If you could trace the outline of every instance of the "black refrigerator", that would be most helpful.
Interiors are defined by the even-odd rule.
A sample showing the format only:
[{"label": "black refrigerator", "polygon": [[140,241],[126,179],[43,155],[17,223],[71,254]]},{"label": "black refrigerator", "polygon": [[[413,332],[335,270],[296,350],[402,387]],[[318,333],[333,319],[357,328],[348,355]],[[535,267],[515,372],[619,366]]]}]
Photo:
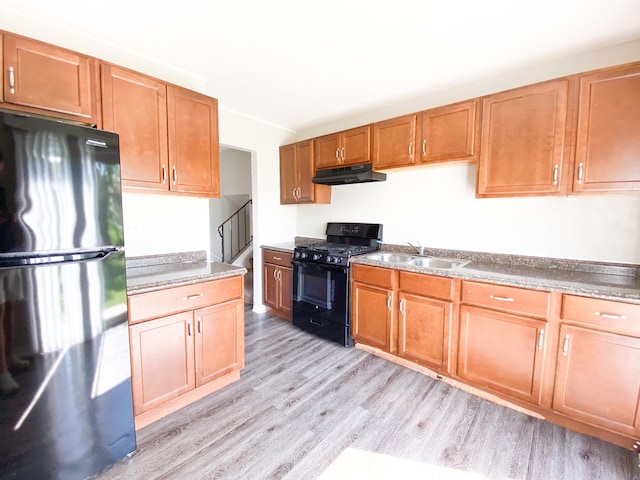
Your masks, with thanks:
[{"label": "black refrigerator", "polygon": [[136,449],[133,414],[129,346],[118,135],[112,133],[58,121],[0,111],[0,479],[82,479],[92,477]]}]

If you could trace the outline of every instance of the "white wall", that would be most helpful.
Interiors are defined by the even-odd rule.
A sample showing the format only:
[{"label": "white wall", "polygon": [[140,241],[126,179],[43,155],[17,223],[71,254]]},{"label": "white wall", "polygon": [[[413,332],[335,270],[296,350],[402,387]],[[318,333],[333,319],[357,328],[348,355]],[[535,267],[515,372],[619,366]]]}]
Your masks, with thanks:
[{"label": "white wall", "polygon": [[[388,173],[386,182],[332,187],[332,205],[312,205],[298,207],[296,235],[322,238],[327,221],[352,221],[382,223],[384,227],[384,242],[400,244],[418,239],[423,245],[441,248],[640,264],[640,195],[605,195],[487,199],[475,199],[475,178],[476,166],[472,165],[442,166]],[[296,139],[300,140],[353,127],[388,118],[577,72],[640,60],[640,41],[579,55],[531,68],[508,72],[499,77],[456,87],[411,101],[297,132]]]},{"label": "white wall", "polygon": [[221,196],[236,195],[251,195],[251,155],[249,152],[233,149],[223,148],[220,154],[221,195]]}]

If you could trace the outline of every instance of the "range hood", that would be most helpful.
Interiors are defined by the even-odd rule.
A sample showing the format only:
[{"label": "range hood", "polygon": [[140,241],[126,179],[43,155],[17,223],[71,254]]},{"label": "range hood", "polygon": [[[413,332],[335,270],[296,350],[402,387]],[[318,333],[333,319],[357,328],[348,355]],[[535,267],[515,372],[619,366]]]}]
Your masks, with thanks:
[{"label": "range hood", "polygon": [[378,172],[373,172],[371,163],[363,165],[358,165],[334,168],[317,170],[316,175],[312,180],[312,183],[328,185],[337,185],[383,181],[386,181],[386,174]]}]

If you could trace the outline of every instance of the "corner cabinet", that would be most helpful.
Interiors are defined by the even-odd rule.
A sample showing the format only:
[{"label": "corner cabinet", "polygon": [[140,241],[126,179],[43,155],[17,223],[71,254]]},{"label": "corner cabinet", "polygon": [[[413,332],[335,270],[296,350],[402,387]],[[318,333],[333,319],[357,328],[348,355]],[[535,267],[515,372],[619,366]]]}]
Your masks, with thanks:
[{"label": "corner cabinet", "polygon": [[593,425],[603,427],[615,432],[640,438],[640,305],[636,305],[592,298],[564,295],[562,308],[556,380],[553,402],[554,410]]},{"label": "corner cabinet", "polygon": [[238,379],[240,370],[244,365],[244,312],[242,275],[185,286],[165,289],[128,296],[131,350],[132,382],[136,428],[140,428]]},{"label": "corner cabinet", "polygon": [[571,129],[570,106],[570,79],[565,78],[499,93],[483,98],[482,107],[481,145],[477,174],[477,197],[502,196],[548,195],[560,193],[566,162],[570,152],[570,133]]},{"label": "corner cabinet", "polygon": [[2,107],[51,116],[93,125],[98,123],[98,79],[97,62],[94,58],[52,45],[9,33],[2,33],[3,81]]},{"label": "corner cabinet", "polygon": [[312,182],[315,172],[313,140],[304,141],[280,147],[280,194],[281,204],[320,203],[328,204],[331,200],[331,187],[327,185],[317,185]]},{"label": "corner cabinet", "polygon": [[219,197],[219,153],[217,100],[198,93],[164,83],[156,79],[106,63],[101,63],[101,81],[103,105],[103,128],[120,134],[122,182],[124,188],[133,191],[145,191],[168,192],[212,198]]},{"label": "corner cabinet", "polygon": [[589,74],[579,76],[579,93],[576,154],[573,181],[573,192],[624,191],[640,191],[640,64],[635,64],[607,69]]},{"label": "corner cabinet", "polygon": [[287,320],[292,320],[292,294],[293,284],[291,260],[292,260],[292,254],[273,250],[263,249],[263,302],[268,306],[271,313]]}]

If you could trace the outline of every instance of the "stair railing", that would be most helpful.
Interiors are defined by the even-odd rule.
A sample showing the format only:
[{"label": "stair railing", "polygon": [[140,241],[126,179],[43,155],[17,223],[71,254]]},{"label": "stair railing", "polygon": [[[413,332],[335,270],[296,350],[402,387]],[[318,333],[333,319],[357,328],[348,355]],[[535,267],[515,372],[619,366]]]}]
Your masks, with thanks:
[{"label": "stair railing", "polygon": [[232,263],[238,256],[252,241],[252,199],[250,199],[218,227],[218,232],[221,239],[221,252],[222,262]]}]

